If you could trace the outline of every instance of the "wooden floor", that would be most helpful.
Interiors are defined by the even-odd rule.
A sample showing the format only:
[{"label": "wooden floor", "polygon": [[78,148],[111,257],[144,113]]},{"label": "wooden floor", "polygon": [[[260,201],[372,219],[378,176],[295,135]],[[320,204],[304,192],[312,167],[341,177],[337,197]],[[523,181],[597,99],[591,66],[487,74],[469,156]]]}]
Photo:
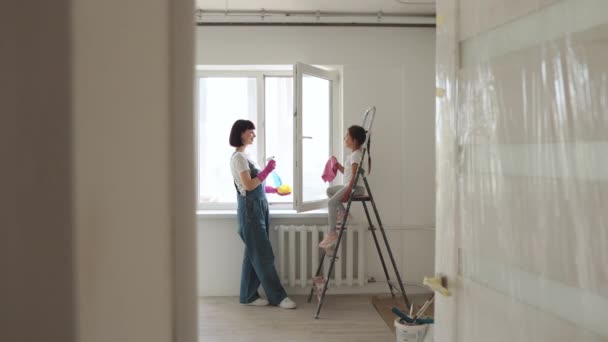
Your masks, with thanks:
[{"label": "wooden floor", "polygon": [[263,307],[255,307],[239,305],[237,297],[209,297],[201,298],[199,304],[199,342],[232,341],[270,342],[275,341],[304,342],[314,341],[341,342],[353,341],[368,342],[390,342],[395,341],[395,336],[387,326],[371,303],[371,296],[359,295],[326,296],[319,320],[313,318],[316,302],[310,304],[306,303],[306,297],[300,296],[291,297],[298,304],[298,308],[294,310],[286,310],[271,306]]}]

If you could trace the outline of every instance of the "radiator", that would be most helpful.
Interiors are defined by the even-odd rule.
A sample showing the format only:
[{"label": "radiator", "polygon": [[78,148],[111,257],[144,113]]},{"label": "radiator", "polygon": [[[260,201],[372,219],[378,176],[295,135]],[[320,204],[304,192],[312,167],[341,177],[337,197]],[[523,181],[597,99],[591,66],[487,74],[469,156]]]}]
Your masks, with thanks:
[{"label": "radiator", "polygon": [[[291,287],[309,287],[312,283],[312,278],[317,269],[323,251],[318,246],[327,227],[322,225],[279,225],[274,227],[278,232],[278,269],[283,285]],[[363,286],[365,282],[365,242],[366,230],[362,226],[352,225],[344,233],[341,243],[333,274],[330,280],[330,284],[336,286],[351,286],[356,285]],[[323,275],[327,275],[329,268],[329,259],[325,258]]]}]

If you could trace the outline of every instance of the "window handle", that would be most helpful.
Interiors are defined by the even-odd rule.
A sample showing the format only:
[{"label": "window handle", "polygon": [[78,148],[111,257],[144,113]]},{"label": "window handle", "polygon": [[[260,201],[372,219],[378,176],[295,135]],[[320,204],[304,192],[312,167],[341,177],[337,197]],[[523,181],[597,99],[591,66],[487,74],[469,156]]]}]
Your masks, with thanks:
[{"label": "window handle", "polygon": [[313,137],[311,136],[302,136],[302,139],[313,139]]}]

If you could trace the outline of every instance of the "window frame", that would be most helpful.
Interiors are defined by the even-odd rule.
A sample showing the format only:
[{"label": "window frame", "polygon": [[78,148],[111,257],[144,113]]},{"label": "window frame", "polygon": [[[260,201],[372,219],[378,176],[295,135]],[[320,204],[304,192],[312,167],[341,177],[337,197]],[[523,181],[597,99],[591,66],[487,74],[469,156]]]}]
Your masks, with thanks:
[{"label": "window frame", "polygon": [[[196,165],[197,185],[196,183],[197,195],[197,211],[225,210],[236,210],[236,202],[207,203],[199,201],[198,191],[200,182],[200,170],[201,164],[199,158],[199,150],[201,133],[199,130],[200,115],[199,110],[199,79],[215,77],[222,78],[228,78],[232,77],[239,78],[256,78],[257,92],[256,142],[257,161],[258,165],[265,165],[265,148],[266,144],[265,121],[265,77],[293,77],[292,70],[233,70],[227,69],[223,70],[214,68],[213,70],[196,70],[195,99],[195,103],[196,107],[195,114],[196,123],[195,127]],[[281,203],[269,201],[269,205],[274,209],[288,210],[293,208],[293,202]]]},{"label": "window frame", "polygon": [[[329,150],[331,154],[342,160],[343,145],[339,144],[343,141],[338,137],[342,137],[342,109],[341,105],[342,93],[342,79],[340,70],[297,62],[293,68],[294,96],[294,178],[294,195],[293,208],[299,213],[315,210],[327,207],[327,199],[308,201],[304,201],[303,196],[303,147],[302,143],[303,139],[302,125],[303,115],[303,82],[303,76],[307,75],[326,80],[331,82],[330,95]],[[342,180],[342,175],[338,174],[335,180],[328,185],[334,185],[337,180]]]},{"label": "window frame", "polygon": [[[196,167],[197,211],[201,212],[210,211],[229,211],[236,210],[236,202],[207,203],[199,201],[198,190],[200,186],[200,169],[199,150],[201,133],[199,129],[200,117],[199,78],[219,77],[223,78],[236,77],[247,77],[256,79],[257,89],[257,117],[256,128],[257,142],[256,146],[257,158],[256,162],[260,165],[265,165],[266,136],[265,107],[265,77],[290,77],[295,83],[295,65],[291,65],[292,69],[282,67],[278,69],[271,66],[254,66],[250,69],[236,69],[230,66],[213,66],[197,67],[195,75],[195,138],[196,153],[195,157]],[[342,108],[341,103],[342,95],[341,70],[336,68],[330,71],[338,74],[338,82],[334,82],[332,90],[333,106],[333,116],[330,127],[330,144],[332,153],[341,161],[343,152],[342,139]],[[295,188],[292,202],[275,202],[269,201],[272,210],[297,210]],[[301,147],[294,145],[294,183],[302,180],[297,180],[295,165],[297,158],[295,150]],[[327,185],[332,185],[343,178],[339,174],[333,182]],[[294,96],[293,100],[295,106],[296,96],[296,90],[294,87],[293,92]],[[296,112],[292,113],[294,120],[296,119]],[[294,125],[294,139],[297,133]],[[307,208],[306,212],[316,208]]]}]

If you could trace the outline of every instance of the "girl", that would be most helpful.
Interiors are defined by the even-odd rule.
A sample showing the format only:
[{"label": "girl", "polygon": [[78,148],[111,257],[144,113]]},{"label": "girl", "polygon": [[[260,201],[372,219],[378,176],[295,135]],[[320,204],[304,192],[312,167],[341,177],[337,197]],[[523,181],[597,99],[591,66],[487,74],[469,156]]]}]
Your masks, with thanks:
[{"label": "girl", "polygon": [[[362,154],[361,148],[366,140],[366,132],[364,128],[357,125],[353,125],[348,128],[345,134],[344,141],[346,148],[350,149],[351,153],[346,157],[344,166],[338,163],[338,170],[344,174],[344,185],[332,186],[327,189],[327,194],[329,198],[328,205],[328,230],[324,238],[319,244],[319,246],[326,249],[332,247],[337,240],[338,236],[336,229],[336,225],[339,218],[341,226],[345,211],[344,205],[341,202],[347,202],[354,184],[355,176]],[[360,196],[364,194],[364,188],[361,186],[355,186],[355,196]]]}]

